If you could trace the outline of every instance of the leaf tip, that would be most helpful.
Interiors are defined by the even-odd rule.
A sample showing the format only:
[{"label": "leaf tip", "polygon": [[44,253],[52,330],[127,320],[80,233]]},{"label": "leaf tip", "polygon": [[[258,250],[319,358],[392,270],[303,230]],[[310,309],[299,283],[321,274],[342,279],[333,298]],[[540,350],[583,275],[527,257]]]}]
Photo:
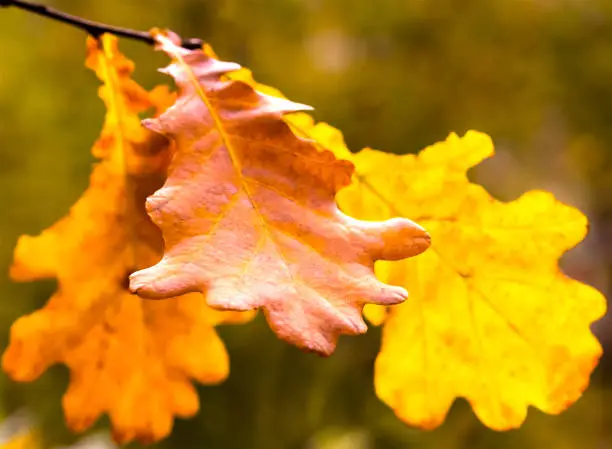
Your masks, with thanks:
[{"label": "leaf tip", "polygon": [[162,262],[149,268],[132,273],[129,277],[129,288],[130,292],[144,298],[155,299],[165,299],[183,295],[183,294],[202,291],[203,289],[198,286],[196,280],[199,275],[197,267],[191,270],[187,269],[179,273],[173,272],[172,267],[167,264]]},{"label": "leaf tip", "polygon": [[148,118],[141,121],[141,125],[145,128],[149,130],[160,134],[164,134],[164,132],[159,121],[159,119],[155,118]]},{"label": "leaf tip", "polygon": [[376,260],[381,260],[396,261],[419,255],[428,249],[431,244],[431,236],[424,228],[411,220],[405,218],[397,217],[381,222],[362,222],[361,226],[372,239],[371,248],[373,256]]}]

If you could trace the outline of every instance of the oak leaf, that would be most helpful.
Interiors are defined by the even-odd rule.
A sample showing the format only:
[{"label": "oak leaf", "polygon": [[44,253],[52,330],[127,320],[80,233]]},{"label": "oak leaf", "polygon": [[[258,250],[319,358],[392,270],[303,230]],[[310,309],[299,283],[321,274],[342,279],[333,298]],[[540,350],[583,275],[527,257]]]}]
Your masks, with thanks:
[{"label": "oak leaf", "polygon": [[161,111],[175,99],[164,87],[147,92],[130,78],[133,66],[117,49],[115,37],[104,35],[99,46],[93,39],[88,40],[86,65],[103,81],[99,94],[108,108],[102,133],[91,152],[102,161],[95,165],[88,188],[66,216],[37,237],[23,236],[18,241],[11,273],[12,279],[24,281],[55,277],[59,288],[42,309],[19,319],[12,326],[9,345],[2,360],[4,370],[16,381],[32,381],[54,363],[64,363],[70,370],[70,385],[62,401],[68,425],[74,431],[85,431],[104,411],[110,415],[115,439],[122,443],[130,440],[155,441],[169,434],[174,416],[192,416],[198,409],[198,397],[190,379],[205,383],[217,383],[228,374],[228,355],[213,326],[223,321],[239,320],[248,317],[214,311],[206,306],[202,294],[189,294],[165,302],[145,301],[129,292],[127,276],[133,271],[156,262],[162,257],[163,241],[160,232],[147,216],[144,207],[145,198],[163,184],[170,156],[170,143],[163,137],[142,128],[138,114],[151,108]]},{"label": "oak leaf", "polygon": [[407,294],[403,288],[386,285],[375,279],[373,268],[375,259],[395,260],[419,254],[429,246],[429,239],[424,230],[408,219],[394,219],[381,222],[358,221],[339,211],[334,200],[337,191],[350,183],[353,167],[350,162],[337,160],[330,151],[319,151],[312,142],[297,137],[283,120],[283,114],[311,108],[258,92],[246,82],[228,79],[227,74],[240,68],[237,64],[222,62],[199,51],[187,50],[177,46],[176,36],[157,33],[158,46],[174,60],[164,71],[174,77],[181,91],[177,102],[156,119],[145,121],[146,126],[175,140],[176,151],[165,185],[147,200],[147,209],[154,222],[162,229],[166,248],[163,259],[153,267],[134,273],[131,277],[131,289],[143,296],[163,298],[192,291],[204,291],[210,306],[221,309],[240,310],[263,308],[270,325],[279,337],[302,348],[326,355],[332,353],[339,334],[358,334],[367,330],[362,315],[363,303],[394,304],[403,301]]},{"label": "oak leaf", "polygon": [[[509,203],[497,201],[481,186],[468,181],[466,170],[494,154],[493,144],[486,134],[470,131],[462,139],[452,133],[446,141],[427,148],[417,155],[400,156],[366,149],[352,157],[356,167],[355,183],[340,194],[339,203],[344,210],[363,219],[384,219],[389,216],[409,216],[427,228],[432,237],[432,249],[417,259],[377,265],[377,274],[384,281],[406,286],[411,292],[410,301],[388,309],[384,324],[382,346],[375,365],[375,384],[377,395],[407,423],[425,428],[434,428],[442,422],[456,396],[466,398],[482,422],[492,429],[503,430],[521,426],[530,404],[549,414],[560,413],[580,397],[601,354],[602,348],[588,327],[605,313],[606,299],[593,288],[567,277],[558,267],[559,257],[585,237],[588,226],[587,218],[576,209],[560,203],[548,192],[532,191]],[[329,126],[310,131],[329,143]],[[374,318],[382,322],[383,313],[380,307]]]}]

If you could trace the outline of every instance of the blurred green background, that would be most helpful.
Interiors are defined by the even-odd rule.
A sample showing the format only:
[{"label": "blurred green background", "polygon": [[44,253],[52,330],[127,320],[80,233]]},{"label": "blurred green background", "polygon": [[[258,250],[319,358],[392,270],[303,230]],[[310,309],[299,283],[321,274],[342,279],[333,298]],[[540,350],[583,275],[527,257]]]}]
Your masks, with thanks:
[{"label": "blurred green background", "polygon": [[[608,293],[612,265],[612,0],[57,0],[44,3],[87,18],[132,28],[169,27],[185,37],[200,37],[210,42],[221,57],[251,68],[258,81],[277,87],[293,100],[315,106],[315,117],[341,128],[352,151],[366,146],[398,153],[415,152],[451,133],[475,129],[491,134],[498,154],[471,174],[501,199],[511,199],[532,188],[544,188],[585,211],[592,221],[591,236],[562,260],[567,273]],[[349,449],[612,448],[612,382],[605,369],[612,361],[605,357],[583,399],[558,418],[532,410],[523,429],[500,434],[483,428],[463,401],[456,402],[446,423],[433,433],[407,428],[373,395],[372,366],[379,345],[380,330],[372,328],[366,336],[341,339],[337,352],[328,360],[305,354],[275,339],[261,318],[245,326],[220,328],[232,358],[232,374],[222,386],[201,388],[201,412],[195,419],[177,422],[172,437],[154,447],[189,449]],[[102,126],[104,108],[96,93],[99,82],[84,66],[84,33],[67,26],[12,8],[0,9],[0,333],[4,348],[12,320],[42,305],[55,287],[53,283],[11,284],[6,276],[16,238],[23,233],[36,234],[63,215],[86,187],[92,161],[89,151]],[[5,413],[27,406],[43,431],[48,447],[75,441],[63,426],[59,401],[67,380],[66,369],[57,366],[34,384],[16,385],[2,375],[0,382]],[[123,40],[120,47],[137,63],[136,79],[147,87],[168,80],[154,71],[168,61],[145,45]],[[612,342],[611,327],[605,318],[593,327],[607,348]]]}]

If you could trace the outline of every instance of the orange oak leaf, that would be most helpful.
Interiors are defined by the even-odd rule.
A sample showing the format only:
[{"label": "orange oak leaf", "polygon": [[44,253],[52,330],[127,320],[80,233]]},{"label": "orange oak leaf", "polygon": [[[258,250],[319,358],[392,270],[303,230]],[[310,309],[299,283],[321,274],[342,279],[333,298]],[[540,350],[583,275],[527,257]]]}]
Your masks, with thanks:
[{"label": "orange oak leaf", "polygon": [[[384,219],[389,216],[410,216],[427,228],[432,237],[432,248],[419,258],[392,263],[380,262],[375,269],[381,280],[410,288],[411,298],[403,304],[390,308],[384,324],[382,346],[375,365],[375,384],[377,395],[407,423],[429,429],[440,425],[456,397],[466,398],[482,422],[492,429],[503,430],[521,426],[530,404],[549,414],[560,413],[578,399],[585,388],[603,350],[588,326],[605,314],[606,300],[597,290],[568,277],[559,270],[558,261],[562,254],[585,238],[588,225],[586,217],[576,209],[560,203],[548,192],[532,191],[509,203],[497,201],[481,186],[469,182],[465,171],[493,154],[493,144],[487,135],[470,130],[462,139],[452,133],[446,141],[427,148],[418,155],[401,156],[365,149],[352,158],[356,166],[355,183],[340,193],[339,202],[342,209],[362,219]],[[339,132],[325,124],[310,127],[310,135],[326,145],[343,145]],[[382,321],[384,312],[380,309],[373,312],[375,320]]]},{"label": "orange oak leaf", "polygon": [[174,60],[165,71],[174,77],[180,89],[178,101],[158,118],[146,121],[146,126],[175,140],[176,150],[165,185],[147,200],[147,208],[153,220],[162,230],[166,247],[163,259],[152,267],[131,275],[131,289],[143,296],[163,298],[192,291],[206,291],[207,303],[214,308],[236,310],[263,309],[270,325],[279,337],[304,349],[327,355],[333,351],[339,335],[366,332],[362,311],[363,303],[394,304],[403,301],[407,295],[404,289],[383,284],[374,277],[373,266],[375,259],[395,260],[419,254],[429,246],[429,237],[423,229],[407,219],[393,219],[382,222],[358,221],[340,212],[334,201],[335,193],[350,182],[354,166],[349,162],[337,160],[330,151],[319,151],[310,141],[297,137],[282,119],[283,114],[309,107],[258,92],[245,82],[227,79],[226,74],[240,68],[237,64],[222,62],[199,51],[186,50],[176,45],[176,36],[157,33],[158,46]]},{"label": "orange oak leaf", "polygon": [[20,318],[12,326],[9,345],[2,360],[4,370],[16,381],[30,381],[38,377],[52,364],[63,363],[70,369],[70,384],[63,401],[67,424],[73,431],[83,431],[92,425],[103,412],[110,415],[115,439],[121,443],[136,439],[147,442],[161,439],[170,433],[174,416],[192,416],[200,406],[191,378],[203,383],[217,383],[228,375],[228,358],[223,344],[214,330],[215,324],[249,318],[243,314],[213,311],[207,307],[201,294],[193,293],[165,302],[143,300],[129,292],[127,276],[134,270],[148,266],[161,258],[163,247],[161,233],[145,214],[145,198],[163,184],[170,156],[170,143],[166,138],[141,127],[138,113],[151,108],[161,111],[175,99],[164,87],[147,92],[130,78],[134,65],[118,51],[115,37],[103,36],[100,46],[93,39],[88,40],[86,66],[95,71],[102,83],[100,94],[108,109],[101,136],[93,147],[93,154],[102,160],[94,166],[89,187],[65,217],[37,237],[23,236],[19,239],[11,272],[12,279],[24,281],[55,277],[58,281],[58,290],[41,310]]}]

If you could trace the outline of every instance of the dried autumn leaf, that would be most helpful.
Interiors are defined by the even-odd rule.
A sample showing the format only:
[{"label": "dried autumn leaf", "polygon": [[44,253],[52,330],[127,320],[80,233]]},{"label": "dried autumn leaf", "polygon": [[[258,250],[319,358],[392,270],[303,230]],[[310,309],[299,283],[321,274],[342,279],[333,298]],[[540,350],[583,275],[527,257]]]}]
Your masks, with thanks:
[{"label": "dried autumn leaf", "polygon": [[[412,294],[409,301],[390,309],[384,325],[382,347],[375,366],[375,386],[378,395],[407,423],[425,428],[433,428],[442,423],[455,397],[466,397],[482,422],[492,429],[503,430],[521,426],[530,404],[551,415],[563,411],[580,397],[601,354],[601,348],[588,326],[605,313],[605,298],[595,289],[569,278],[559,270],[558,261],[564,252],[581,241],[587,233],[588,221],[578,210],[560,203],[548,192],[532,191],[509,203],[497,201],[482,187],[467,181],[466,170],[493,154],[492,141],[484,134],[469,131],[463,139],[451,134],[447,140],[425,149],[418,155],[399,156],[366,149],[355,155],[356,173],[354,184],[340,193],[339,201],[342,209],[363,219],[384,219],[389,216],[409,216],[425,226],[432,236],[432,249],[417,259],[377,265],[377,273],[384,281],[406,286]],[[330,144],[330,127],[316,125],[309,133]]]},{"label": "dried autumn leaf", "polygon": [[165,71],[174,77],[181,91],[176,103],[157,119],[147,121],[146,126],[175,140],[177,149],[165,186],[146,201],[149,214],[163,232],[166,248],[162,262],[131,275],[131,289],[144,296],[163,298],[191,291],[206,291],[208,304],[219,309],[244,310],[263,308],[271,326],[278,336],[300,347],[324,354],[332,353],[339,334],[357,334],[367,330],[361,314],[364,303],[395,304],[406,299],[405,289],[382,284],[374,277],[373,266],[375,259],[397,260],[418,254],[428,247],[429,239],[424,230],[407,219],[395,219],[382,222],[361,222],[341,213],[333,200],[336,192],[351,181],[352,163],[336,160],[330,151],[319,151],[311,142],[297,137],[282,119],[284,113],[310,108],[289,101],[257,92],[247,82],[228,80],[225,74],[240,68],[237,64],[218,61],[199,51],[186,50],[176,45],[176,37],[157,33],[158,46],[175,60]]},{"label": "dried autumn leaf", "polygon": [[201,294],[190,294],[164,302],[144,301],[127,290],[127,275],[136,269],[150,265],[161,258],[163,242],[160,232],[150,221],[144,209],[145,198],[163,184],[170,154],[168,140],[141,127],[138,113],[151,108],[163,110],[175,97],[162,87],[147,92],[130,78],[134,66],[117,50],[115,37],[103,36],[101,49],[94,40],[89,40],[86,64],[104,83],[99,92],[108,109],[102,134],[92,151],[101,161],[94,168],[88,189],[71,209],[70,214],[36,237],[22,236],[18,242],[10,275],[16,280],[25,281],[54,277],[58,279],[59,288],[44,308],[16,321],[12,327],[10,344],[3,357],[3,369],[16,381],[30,381],[38,377],[52,364],[63,363],[71,370],[70,386],[62,401],[68,425],[74,431],[85,431],[104,411],[110,415],[115,437],[121,443],[136,438],[143,441],[158,440],[169,434],[174,416],[192,416],[198,409],[198,398],[190,379],[213,384],[224,379],[228,372],[228,359],[223,345],[213,328],[219,321],[239,319],[235,314],[223,314],[208,309]]}]

